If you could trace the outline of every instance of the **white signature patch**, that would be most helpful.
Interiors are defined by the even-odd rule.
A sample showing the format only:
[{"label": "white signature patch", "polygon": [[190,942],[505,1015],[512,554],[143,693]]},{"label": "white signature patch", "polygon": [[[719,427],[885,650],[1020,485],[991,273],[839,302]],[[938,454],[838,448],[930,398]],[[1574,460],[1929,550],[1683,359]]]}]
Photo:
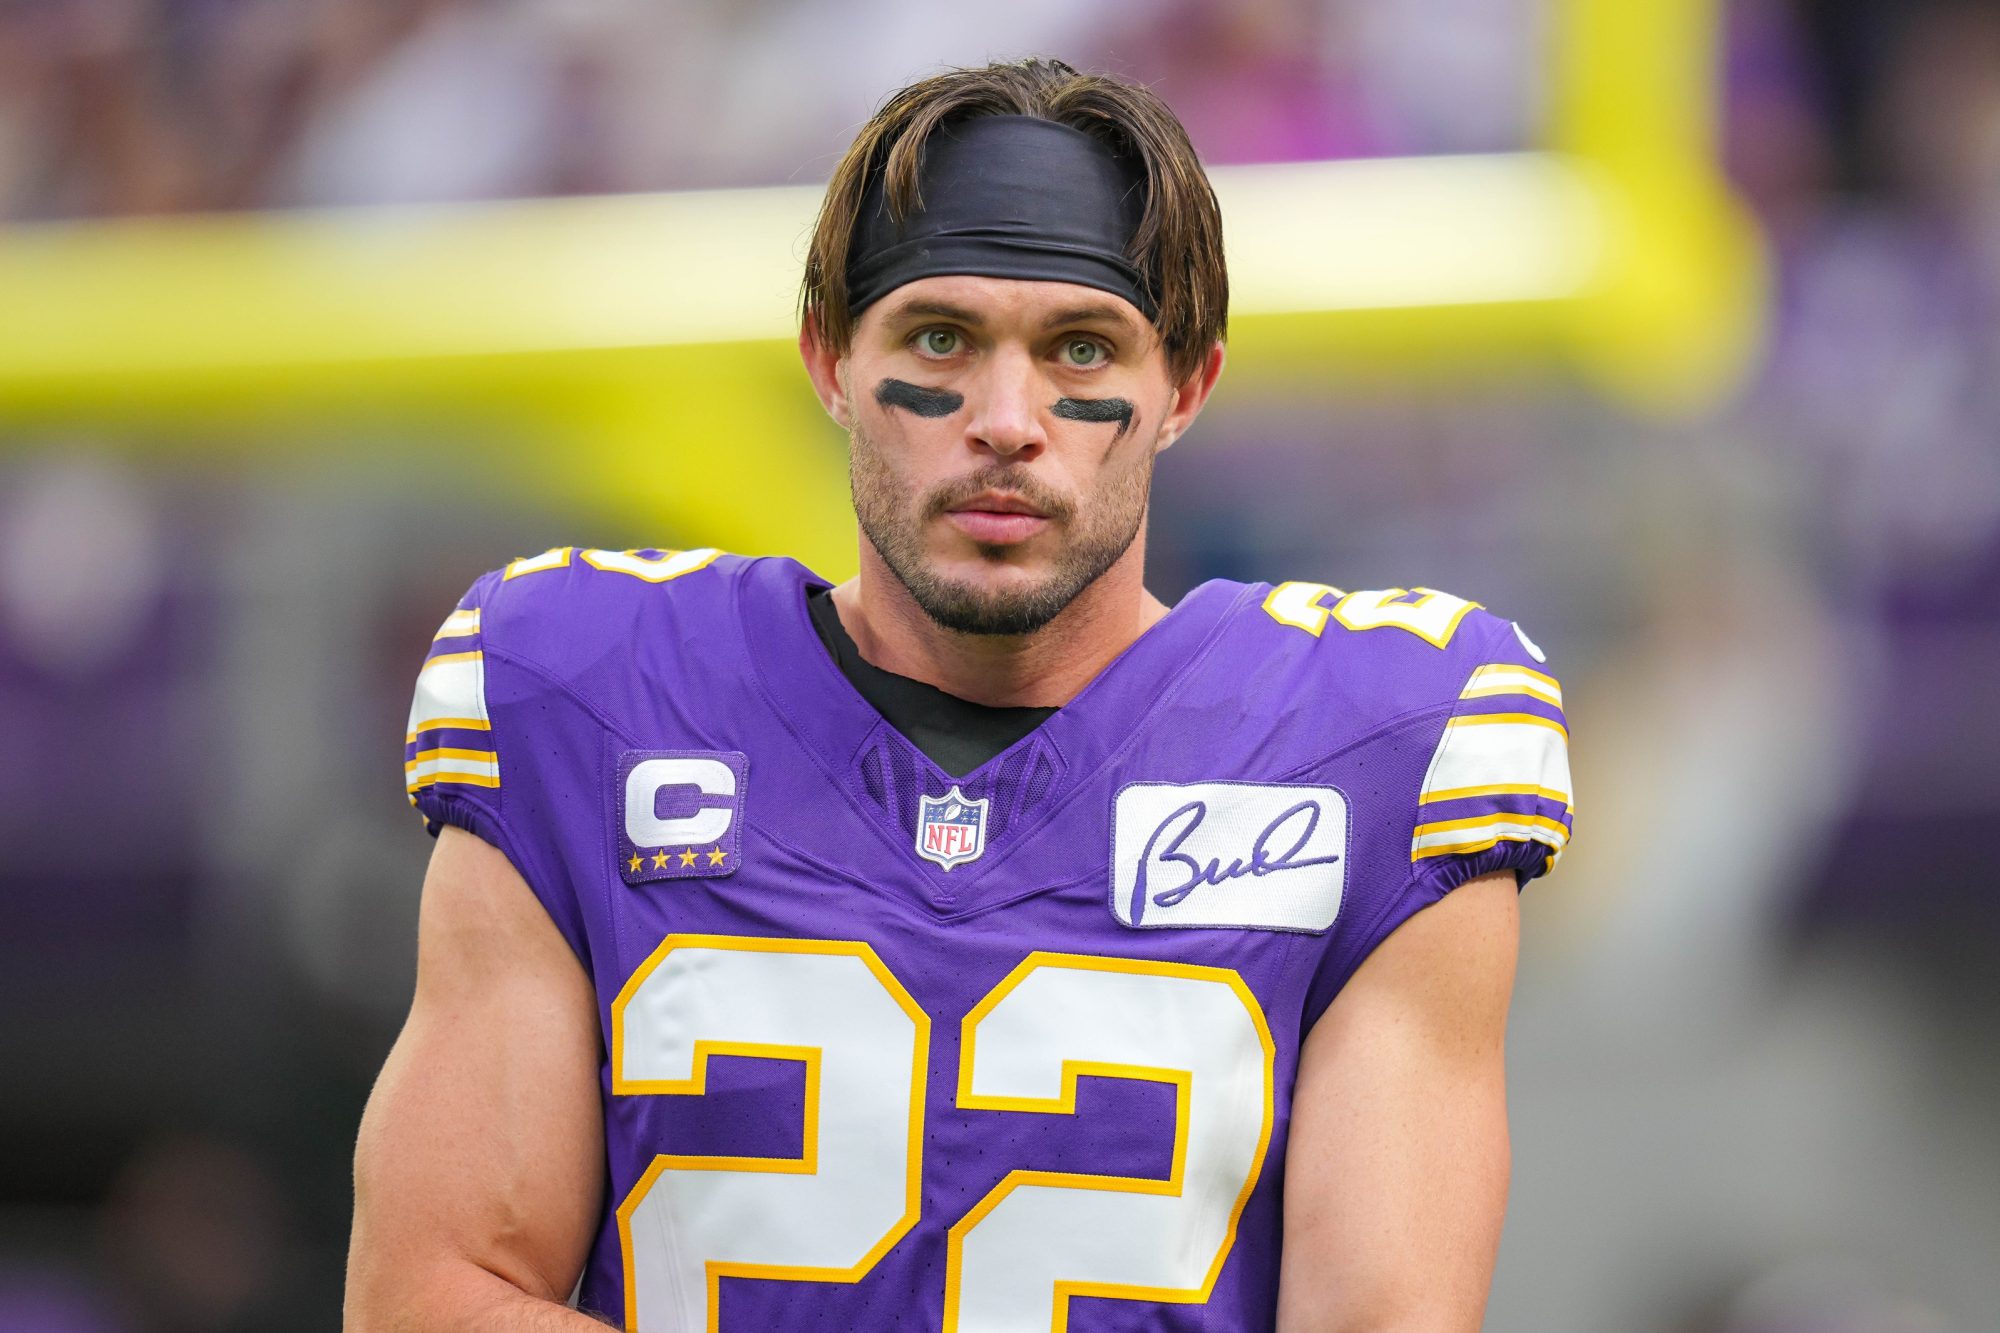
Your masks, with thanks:
[{"label": "white signature patch", "polygon": [[1139,928],[1184,927],[1252,928],[1317,933],[1331,927],[1341,905],[1347,856],[1348,819],[1346,798],[1336,787],[1210,782],[1190,784],[1138,783],[1122,788],[1115,799],[1110,906],[1120,923]]}]

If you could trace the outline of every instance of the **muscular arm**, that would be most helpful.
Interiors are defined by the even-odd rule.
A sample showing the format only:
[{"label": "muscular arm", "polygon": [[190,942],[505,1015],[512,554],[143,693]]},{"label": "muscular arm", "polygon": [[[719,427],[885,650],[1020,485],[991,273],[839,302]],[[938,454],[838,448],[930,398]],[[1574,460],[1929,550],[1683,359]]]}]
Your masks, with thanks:
[{"label": "muscular arm", "polygon": [[472,1330],[550,1333],[603,1327],[564,1306],[584,1263],[601,1204],[603,1161],[596,1005],[589,978],[529,889],[502,853],[470,835],[446,828],[435,849],[422,892],[416,997],[363,1116],[356,1156],[356,1206],[346,1289],[345,1326],[349,1333]]},{"label": "muscular arm", "polygon": [[1519,936],[1514,874],[1504,871],[1463,885],[1401,926],[1363,963],[1315,1027],[1302,1052],[1288,1152],[1278,1329],[1283,1333],[1477,1333],[1500,1239],[1509,1171],[1502,1043]]}]

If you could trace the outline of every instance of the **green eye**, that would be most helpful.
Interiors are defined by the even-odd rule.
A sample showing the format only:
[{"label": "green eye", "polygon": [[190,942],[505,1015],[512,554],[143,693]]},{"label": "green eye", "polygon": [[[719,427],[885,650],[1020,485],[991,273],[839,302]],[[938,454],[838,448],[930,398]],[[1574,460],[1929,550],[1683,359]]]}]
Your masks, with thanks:
[{"label": "green eye", "polygon": [[957,350],[959,336],[955,331],[947,329],[933,329],[922,334],[922,343],[926,351],[936,356],[949,356]]},{"label": "green eye", "polygon": [[1065,347],[1065,360],[1072,366],[1082,367],[1096,364],[1104,356],[1104,348],[1093,340],[1079,338],[1070,340]]}]

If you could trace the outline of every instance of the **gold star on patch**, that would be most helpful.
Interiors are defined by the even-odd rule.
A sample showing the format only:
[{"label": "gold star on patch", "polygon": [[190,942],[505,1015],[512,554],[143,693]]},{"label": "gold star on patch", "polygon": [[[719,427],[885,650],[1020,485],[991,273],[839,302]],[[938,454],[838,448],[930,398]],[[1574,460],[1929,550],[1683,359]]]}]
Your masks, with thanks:
[{"label": "gold star on patch", "polygon": [[707,853],[708,859],[711,866],[719,866],[724,862],[726,855],[721,849],[717,848]]},{"label": "gold star on patch", "polygon": [[691,867],[695,865],[696,861],[696,854],[691,850],[684,850],[680,855],[680,860],[683,867]]},{"label": "gold star on patch", "polygon": [[652,859],[654,869],[667,869],[670,859],[665,851],[663,850],[656,853]]},{"label": "gold star on patch", "polygon": [[628,863],[628,870],[634,873],[638,872],[641,868],[643,864],[643,858],[635,853],[630,859]]}]

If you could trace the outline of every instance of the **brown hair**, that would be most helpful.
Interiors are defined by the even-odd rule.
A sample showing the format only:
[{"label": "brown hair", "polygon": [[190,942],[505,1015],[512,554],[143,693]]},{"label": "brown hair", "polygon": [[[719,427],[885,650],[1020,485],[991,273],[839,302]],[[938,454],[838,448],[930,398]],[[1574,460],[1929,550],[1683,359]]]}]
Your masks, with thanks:
[{"label": "brown hair", "polygon": [[850,246],[868,184],[876,172],[884,173],[884,192],[892,215],[900,219],[920,209],[919,171],[926,142],[939,127],[986,115],[1029,115],[1067,125],[1143,162],[1149,194],[1127,257],[1141,272],[1158,311],[1155,323],[1163,342],[1171,376],[1177,384],[1198,371],[1210,345],[1225,334],[1228,289],[1219,210],[1210,184],[1182,125],[1152,90],[1108,76],[1082,73],[1057,60],[1031,59],[949,71],[918,81],[893,94],[860,131],[835,170],[812,234],[802,292],[802,316],[834,350],[844,352],[851,342],[854,318],[847,301],[846,268]]}]

